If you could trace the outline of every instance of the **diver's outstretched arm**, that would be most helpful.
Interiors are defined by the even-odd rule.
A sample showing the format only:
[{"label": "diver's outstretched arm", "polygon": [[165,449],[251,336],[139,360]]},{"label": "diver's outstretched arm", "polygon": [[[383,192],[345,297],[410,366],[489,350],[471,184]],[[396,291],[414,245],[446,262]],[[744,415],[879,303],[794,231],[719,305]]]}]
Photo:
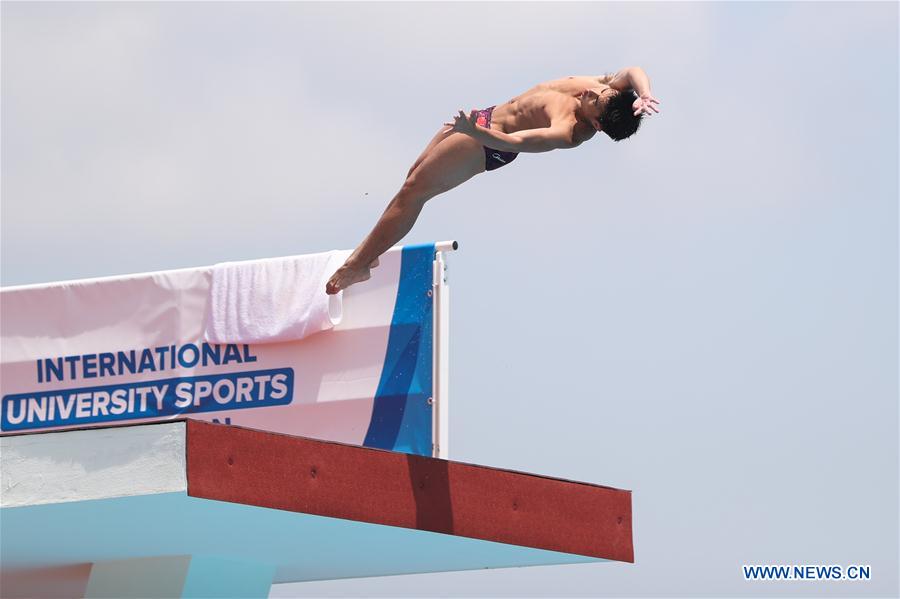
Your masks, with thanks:
[{"label": "diver's outstretched arm", "polygon": [[638,99],[634,102],[633,107],[635,116],[642,113],[648,115],[659,112],[657,107],[659,100],[652,96],[649,77],[642,68],[634,66],[622,69],[609,81],[609,85],[614,89],[621,91],[632,89],[637,93]]},{"label": "diver's outstretched arm", "polygon": [[642,68],[635,66],[624,68],[618,71],[609,83],[611,88],[621,91],[632,89],[641,97],[651,94],[650,79]]}]

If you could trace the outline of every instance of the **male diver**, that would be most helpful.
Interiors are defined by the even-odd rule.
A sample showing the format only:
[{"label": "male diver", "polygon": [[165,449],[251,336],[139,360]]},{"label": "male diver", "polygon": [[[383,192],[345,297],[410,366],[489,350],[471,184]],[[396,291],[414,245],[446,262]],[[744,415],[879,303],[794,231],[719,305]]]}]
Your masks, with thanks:
[{"label": "male diver", "polygon": [[377,266],[379,256],[402,239],[412,227],[426,201],[457,186],[482,172],[494,170],[512,162],[520,152],[542,152],[579,146],[601,131],[616,142],[637,132],[643,117],[658,112],[658,100],[651,95],[650,82],[645,72],[640,67],[629,67],[604,76],[574,76],[542,83],[505,103],[482,110],[472,110],[467,117],[462,110],[436,134],[411,167],[401,188],[391,201],[371,232],[326,283],[326,293],[333,294],[370,278],[370,269]]}]

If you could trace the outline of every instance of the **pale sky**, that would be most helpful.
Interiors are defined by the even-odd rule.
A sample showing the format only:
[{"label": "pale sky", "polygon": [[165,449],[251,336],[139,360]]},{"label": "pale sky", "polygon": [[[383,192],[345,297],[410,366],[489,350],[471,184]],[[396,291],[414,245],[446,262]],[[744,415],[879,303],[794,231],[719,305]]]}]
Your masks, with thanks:
[{"label": "pale sky", "polygon": [[[2,3],[2,285],[11,285],[169,269],[353,247],[368,232],[428,139],[455,111],[500,103],[543,80],[639,65],[646,69],[662,108],[634,138],[615,145],[602,135],[576,149],[525,156],[431,201],[405,243],[457,239],[461,248],[449,259],[452,290],[451,458],[633,490],[636,564],[604,563],[281,585],[271,596],[897,596],[898,588],[898,3],[161,3]],[[741,564],[869,564],[870,582],[747,583]]]}]

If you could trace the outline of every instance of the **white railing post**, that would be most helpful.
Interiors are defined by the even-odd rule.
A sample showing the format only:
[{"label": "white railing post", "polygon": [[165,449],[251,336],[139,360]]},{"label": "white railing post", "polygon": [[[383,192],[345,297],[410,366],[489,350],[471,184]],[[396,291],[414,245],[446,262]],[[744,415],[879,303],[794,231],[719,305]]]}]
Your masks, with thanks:
[{"label": "white railing post", "polygon": [[433,431],[433,457],[449,459],[449,327],[450,291],[447,276],[447,268],[444,258],[444,253],[458,249],[457,241],[435,243],[435,257],[433,265],[433,373]]}]

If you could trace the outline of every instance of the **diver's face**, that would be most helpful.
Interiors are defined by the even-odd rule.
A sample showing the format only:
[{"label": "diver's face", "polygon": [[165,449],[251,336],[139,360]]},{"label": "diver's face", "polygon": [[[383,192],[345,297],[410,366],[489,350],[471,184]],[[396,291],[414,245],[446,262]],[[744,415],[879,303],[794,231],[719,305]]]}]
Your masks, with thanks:
[{"label": "diver's face", "polygon": [[583,108],[588,109],[588,112],[594,112],[599,105],[600,91],[603,90],[588,89],[582,92],[581,100]]},{"label": "diver's face", "polygon": [[586,89],[581,96],[581,104],[582,112],[591,124],[599,131],[602,129],[598,119],[603,113],[608,102],[617,92],[610,87]]}]

